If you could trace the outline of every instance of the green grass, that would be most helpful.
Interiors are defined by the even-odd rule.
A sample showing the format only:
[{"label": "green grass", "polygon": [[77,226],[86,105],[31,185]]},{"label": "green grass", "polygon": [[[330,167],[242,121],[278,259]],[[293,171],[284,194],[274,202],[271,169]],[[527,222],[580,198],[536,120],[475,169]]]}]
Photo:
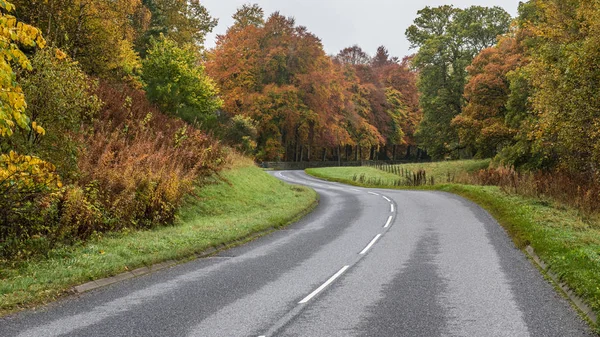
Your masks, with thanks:
[{"label": "green grass", "polygon": [[[314,176],[331,181],[341,182],[357,186],[372,187],[394,187],[398,180],[404,179],[401,176],[371,167],[334,167],[330,168],[317,168],[307,169],[306,172]],[[469,160],[406,164],[396,165],[400,169],[407,170],[413,173],[423,169],[426,173],[428,180],[433,177],[436,183],[445,183],[459,179],[466,174],[490,167],[490,159],[484,159],[482,160]],[[355,180],[361,176],[365,178],[361,181]]]},{"label": "green grass", "polygon": [[114,275],[129,270],[167,260],[184,260],[210,248],[242,240],[252,234],[288,224],[316,206],[317,195],[314,191],[303,187],[287,185],[247,162],[221,173],[226,182],[215,183],[201,189],[197,198],[190,198],[189,203],[182,211],[180,224],[174,226],[157,228],[153,230],[106,235],[79,246],[53,250],[48,258],[16,263],[6,263],[0,266],[0,315],[23,308],[48,302],[64,294],[73,286],[95,279]]},{"label": "green grass", "polygon": [[[445,191],[457,194],[473,201],[487,210],[507,231],[517,246],[522,249],[528,245],[532,246],[536,252],[550,267],[576,294],[583,298],[599,317],[600,315],[600,224],[597,220],[591,221],[589,217],[584,218],[577,210],[542,200],[504,193],[499,187],[452,184],[442,184],[420,188]],[[306,172],[320,178],[357,185],[353,178],[356,174],[364,174],[374,179],[388,177],[385,172],[366,167],[355,167],[342,170],[338,168],[310,169]],[[442,174],[450,168],[462,167],[466,170],[474,170],[478,167],[486,167],[485,162],[475,161],[469,162],[451,163],[411,164],[409,169],[423,168],[432,174]],[[387,187],[377,185],[369,186],[361,185],[367,187]],[[594,328],[600,332],[600,324]],[[461,173],[459,168],[457,174]]]},{"label": "green grass", "polygon": [[399,178],[397,175],[379,170],[371,167],[334,167],[332,168],[314,168],[306,169],[307,173],[316,177],[331,181],[334,181],[359,186],[367,186],[357,181],[353,181],[353,177],[363,174],[367,177],[382,182],[379,186],[386,186],[393,185],[393,181]]}]

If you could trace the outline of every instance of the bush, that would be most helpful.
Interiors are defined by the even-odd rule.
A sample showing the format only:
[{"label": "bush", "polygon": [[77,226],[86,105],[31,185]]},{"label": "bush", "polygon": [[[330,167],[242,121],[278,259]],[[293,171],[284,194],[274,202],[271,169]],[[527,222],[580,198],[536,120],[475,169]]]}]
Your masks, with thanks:
[{"label": "bush", "polygon": [[36,157],[20,155],[12,151],[8,154],[0,156],[0,257],[4,251],[9,251],[23,254],[22,249],[22,241],[26,241],[48,232],[53,222],[48,220],[48,212],[49,206],[57,195],[62,184],[55,172],[55,166]]},{"label": "bush", "polygon": [[592,215],[600,213],[600,186],[592,180],[588,178],[583,174],[579,176],[556,170],[551,172],[538,171],[536,172],[523,172],[517,171],[509,167],[500,166],[496,168],[491,168],[477,172],[471,176],[471,183],[486,185],[499,186],[504,192],[519,194],[542,199],[549,198],[562,204],[571,206],[576,208],[586,215]]},{"label": "bush", "polygon": [[114,88],[105,83],[100,86],[98,93],[105,104],[91,134],[85,136],[85,148],[80,158],[79,165],[81,172],[80,186],[92,185],[97,186],[99,201],[111,218],[107,230],[118,230],[126,227],[133,228],[145,228],[161,224],[173,223],[176,211],[182,202],[184,195],[192,191],[198,178],[211,176],[220,170],[223,160],[221,148],[219,144],[202,132],[187,125],[181,120],[163,115],[147,101],[143,92],[126,87]]},{"label": "bush", "polygon": [[61,188],[53,166],[34,157],[13,155],[16,159],[9,162],[10,156],[0,156],[0,172],[17,172],[30,178],[18,180],[31,190],[26,199],[16,200],[17,194],[9,194],[11,184],[2,185],[4,181],[11,182],[7,177],[0,177],[0,218],[0,257],[13,258],[26,258],[33,255],[47,252],[58,245],[85,240],[97,233],[127,229],[136,229],[173,224],[178,210],[186,195],[218,173],[224,165],[224,153],[218,142],[179,119],[165,116],[146,100],[144,92],[124,86],[113,86],[101,82],[96,93],[104,103],[91,128],[76,140],[81,144],[77,162],[79,174],[76,181],[71,185]]},{"label": "bush", "polygon": [[27,111],[31,119],[44,126],[46,132],[43,137],[25,130],[21,130],[21,136],[12,138],[11,146],[20,153],[27,154],[32,154],[54,163],[57,167],[57,171],[63,180],[71,181],[75,178],[77,168],[78,136],[81,132],[82,123],[89,123],[97,114],[101,107],[101,102],[92,92],[95,88],[95,84],[85,75],[76,62],[71,61],[67,56],[58,50],[48,49],[38,51],[31,60],[34,71],[20,73],[19,79],[28,102]]},{"label": "bush", "polygon": [[249,154],[255,150],[257,146],[256,140],[258,135],[257,124],[252,118],[241,115],[235,115],[227,124],[225,138],[229,145],[230,145],[242,153]]}]

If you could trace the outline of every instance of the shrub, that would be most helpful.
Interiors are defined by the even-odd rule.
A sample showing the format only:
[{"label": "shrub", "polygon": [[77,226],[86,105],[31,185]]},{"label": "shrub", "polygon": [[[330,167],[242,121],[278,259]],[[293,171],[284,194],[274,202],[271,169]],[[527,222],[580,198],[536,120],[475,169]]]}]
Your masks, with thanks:
[{"label": "shrub", "polygon": [[51,225],[47,220],[47,207],[62,185],[53,165],[36,157],[20,155],[12,151],[8,154],[0,155],[0,257],[6,251],[19,252],[22,247],[22,241],[28,240],[48,231]]},{"label": "shrub", "polygon": [[256,140],[258,135],[257,124],[252,118],[241,115],[236,115],[227,122],[225,139],[229,144],[240,152],[248,154],[254,151],[257,146]]},{"label": "shrub", "polygon": [[[2,221],[0,225],[0,257],[23,258],[46,252],[57,245],[68,244],[87,239],[95,233],[132,229],[146,228],[174,223],[178,209],[183,202],[184,196],[211,179],[205,179],[217,175],[225,163],[222,148],[218,142],[179,119],[164,115],[148,102],[143,92],[126,86],[112,86],[103,82],[98,86],[97,95],[105,104],[87,132],[79,136],[78,140],[81,144],[78,162],[79,174],[74,184],[60,188],[60,182],[51,165],[33,157],[13,155],[23,164],[14,169],[15,161],[2,160],[7,156],[0,157],[0,172],[18,171],[22,174],[29,174],[32,189],[27,198],[20,202],[15,201],[6,186],[0,183],[1,192],[0,201]],[[0,182],[5,181],[6,177],[0,177]],[[19,179],[24,184],[29,180]]]},{"label": "shrub", "polygon": [[125,227],[142,228],[173,222],[184,195],[192,191],[195,181],[200,177],[211,176],[219,171],[223,160],[220,145],[201,131],[187,125],[179,119],[168,117],[162,114],[147,101],[143,92],[126,87],[115,88],[103,82],[98,92],[105,104],[91,134],[85,136],[85,148],[80,158],[79,165],[81,172],[80,185],[85,186],[91,184],[97,185],[99,201],[111,216],[112,220],[108,229],[117,230]]},{"label": "shrub", "polygon": [[557,170],[548,172],[543,171],[529,172],[521,172],[509,167],[500,166],[496,168],[491,168],[474,173],[471,177],[472,183],[487,185],[499,186],[506,192],[544,199],[549,198],[562,204],[571,206],[580,210],[583,214],[592,215],[597,214],[600,210],[600,186],[592,180],[588,178],[583,174],[578,176]]},{"label": "shrub", "polygon": [[81,131],[82,123],[88,124],[96,116],[102,104],[92,92],[95,88],[95,83],[86,76],[76,62],[71,61],[68,56],[55,49],[48,48],[36,53],[31,60],[34,70],[30,72],[21,72],[19,78],[28,103],[27,111],[33,121],[43,124],[46,132],[43,138],[38,135],[22,129],[20,137],[14,137],[12,144],[20,153],[35,155],[50,161],[57,166],[57,171],[63,180],[73,180],[76,175],[77,165],[78,135]]}]

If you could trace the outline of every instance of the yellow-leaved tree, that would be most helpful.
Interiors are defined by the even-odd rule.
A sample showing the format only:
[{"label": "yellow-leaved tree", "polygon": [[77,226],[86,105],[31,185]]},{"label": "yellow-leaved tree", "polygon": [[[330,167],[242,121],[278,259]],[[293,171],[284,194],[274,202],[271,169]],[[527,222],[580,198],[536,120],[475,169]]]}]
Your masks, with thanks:
[{"label": "yellow-leaved tree", "polygon": [[14,5],[6,0],[0,0],[0,142],[0,215],[0,238],[5,237],[8,233],[16,229],[10,215],[34,200],[40,193],[54,191],[61,186],[60,178],[55,174],[55,166],[36,157],[18,154],[11,149],[9,139],[17,128],[44,135],[45,131],[42,127],[28,117],[25,112],[27,106],[23,92],[17,81],[13,66],[31,70],[31,64],[21,48],[41,48],[45,47],[45,41],[38,29],[32,26],[20,22],[10,13],[14,11]]}]

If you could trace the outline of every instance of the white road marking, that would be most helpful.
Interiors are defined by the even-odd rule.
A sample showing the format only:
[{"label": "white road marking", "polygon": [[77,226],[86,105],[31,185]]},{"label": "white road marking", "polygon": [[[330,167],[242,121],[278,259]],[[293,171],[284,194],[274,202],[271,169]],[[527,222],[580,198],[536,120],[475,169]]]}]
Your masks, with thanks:
[{"label": "white road marking", "polygon": [[297,303],[299,304],[303,304],[309,301],[310,300],[330,284],[334,281],[346,271],[350,266],[346,265],[330,278],[322,285],[307,296],[299,302]]},{"label": "white road marking", "polygon": [[360,192],[360,190],[354,189],[349,189],[356,192]]},{"label": "white road marking", "polygon": [[364,255],[375,243],[381,236],[381,234],[378,234],[359,254],[362,255]]},{"label": "white road marking", "polygon": [[382,197],[386,200],[386,201],[391,202],[391,200],[385,196]]},{"label": "white road marking", "polygon": [[374,195],[379,196],[379,194],[372,192],[367,192],[370,194]]},{"label": "white road marking", "polygon": [[389,217],[384,227],[384,228],[388,228],[391,223],[393,217],[391,216],[389,216]]},{"label": "white road marking", "polygon": [[392,204],[390,204],[391,208],[391,212],[394,213],[395,209],[394,210],[394,205]]}]

